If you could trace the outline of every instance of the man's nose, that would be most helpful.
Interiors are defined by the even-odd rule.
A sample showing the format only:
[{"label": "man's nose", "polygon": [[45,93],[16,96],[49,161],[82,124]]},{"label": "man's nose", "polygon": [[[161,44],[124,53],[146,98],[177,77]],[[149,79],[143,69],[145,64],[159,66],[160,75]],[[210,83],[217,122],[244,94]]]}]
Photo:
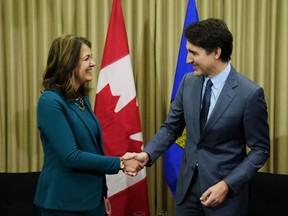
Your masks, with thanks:
[{"label": "man's nose", "polygon": [[189,53],[186,58],[186,63],[189,64],[191,63],[192,65],[194,61],[192,57],[190,55],[189,57]]}]

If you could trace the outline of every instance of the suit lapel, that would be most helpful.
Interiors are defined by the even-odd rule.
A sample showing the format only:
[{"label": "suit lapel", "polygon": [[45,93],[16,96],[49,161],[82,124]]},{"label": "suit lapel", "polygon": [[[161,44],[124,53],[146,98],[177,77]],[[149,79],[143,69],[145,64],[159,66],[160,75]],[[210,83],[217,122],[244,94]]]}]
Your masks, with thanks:
[{"label": "suit lapel", "polygon": [[202,93],[203,81],[203,77],[202,77],[195,79],[195,84],[193,89],[191,91],[191,101],[193,108],[191,109],[196,111],[193,114],[194,118],[195,117],[194,121],[196,122],[195,125],[196,125],[195,129],[195,133],[199,135],[200,137],[200,117],[201,103]]},{"label": "suit lapel", "polygon": [[210,130],[221,117],[224,112],[229,106],[230,104],[233,100],[236,95],[236,92],[234,88],[238,86],[238,84],[237,73],[233,67],[232,67],[229,75],[228,76],[226,81],[221,92],[213,110],[208,120],[201,137],[205,137]]}]

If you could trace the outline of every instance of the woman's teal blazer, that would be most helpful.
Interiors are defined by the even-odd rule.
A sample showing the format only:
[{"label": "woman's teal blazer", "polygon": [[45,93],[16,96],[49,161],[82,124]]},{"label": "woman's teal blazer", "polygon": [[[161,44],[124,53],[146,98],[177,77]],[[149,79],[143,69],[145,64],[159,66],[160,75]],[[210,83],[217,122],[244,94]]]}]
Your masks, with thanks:
[{"label": "woman's teal blazer", "polygon": [[44,91],[39,99],[37,110],[37,121],[43,148],[44,156],[44,161],[40,176],[34,201],[36,205],[43,208],[67,211],[87,211],[96,209],[103,200],[103,196],[107,196],[107,190],[105,174],[115,174],[119,172],[120,168],[120,161],[119,157],[105,156],[102,141],[101,128],[97,119],[92,110],[88,97],[84,97],[86,110],[82,111],[76,106],[74,101],[66,101],[59,93],[52,91]]}]

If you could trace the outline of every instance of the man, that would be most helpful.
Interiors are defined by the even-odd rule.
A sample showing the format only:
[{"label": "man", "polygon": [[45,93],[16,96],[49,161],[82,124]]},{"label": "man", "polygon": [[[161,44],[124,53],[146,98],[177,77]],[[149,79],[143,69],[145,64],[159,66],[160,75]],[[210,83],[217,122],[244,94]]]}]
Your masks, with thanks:
[{"label": "man", "polygon": [[[183,79],[171,108],[165,121],[155,136],[147,145],[141,153],[135,154],[135,158],[150,167],[163,152],[169,148],[182,133],[183,129],[187,128],[187,135],[184,155],[182,160],[175,199],[175,216],[207,215],[211,216],[241,216],[247,214],[248,196],[248,182],[252,177],[264,164],[270,155],[270,148],[269,129],[267,121],[267,109],[263,89],[237,72],[229,62],[231,58],[233,37],[226,24],[223,20],[211,18],[190,25],[186,28],[184,33],[187,40],[186,46],[188,51],[187,63],[192,64],[194,68],[194,73],[187,73]],[[246,145],[251,149],[247,154]],[[208,111],[205,117],[204,110]],[[204,126],[202,130],[200,124]]]}]

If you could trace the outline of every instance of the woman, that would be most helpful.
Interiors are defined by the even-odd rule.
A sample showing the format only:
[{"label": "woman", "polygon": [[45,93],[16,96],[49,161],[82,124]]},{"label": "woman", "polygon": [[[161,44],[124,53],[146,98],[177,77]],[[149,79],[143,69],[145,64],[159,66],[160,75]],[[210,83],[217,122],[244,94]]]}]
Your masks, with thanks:
[{"label": "woman", "polygon": [[50,49],[43,82],[44,91],[41,95],[38,103],[37,112],[38,129],[40,133],[44,154],[44,162],[39,179],[34,202],[40,209],[42,215],[67,215],[71,216],[106,215],[111,215],[111,207],[107,195],[107,190],[105,174],[116,174],[121,169],[127,172],[134,172],[141,169],[142,165],[134,160],[124,160],[120,157],[104,156],[104,152],[102,141],[101,129],[98,121],[93,112],[87,96],[89,89],[84,85],[88,82],[92,80],[92,68],[96,66],[92,58],[91,47],[91,43],[85,38],[69,34],[60,37],[54,40]]}]

